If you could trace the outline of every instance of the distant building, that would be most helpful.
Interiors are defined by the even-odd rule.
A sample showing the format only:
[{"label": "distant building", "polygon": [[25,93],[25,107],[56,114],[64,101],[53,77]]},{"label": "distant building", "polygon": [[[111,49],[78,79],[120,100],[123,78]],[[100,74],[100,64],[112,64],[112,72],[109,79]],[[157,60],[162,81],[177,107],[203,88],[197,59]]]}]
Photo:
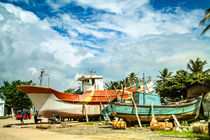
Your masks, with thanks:
[{"label": "distant building", "polygon": [[5,104],[5,100],[0,98],[0,116],[4,116]]},{"label": "distant building", "polygon": [[209,118],[210,118],[210,106],[209,108],[210,104],[210,85],[205,85],[201,83],[198,81],[192,84],[187,87],[187,97],[189,98],[193,97],[202,96],[203,98],[201,107],[200,112],[200,113],[205,114],[203,115]]},{"label": "distant building", "polygon": [[197,81],[197,82],[194,83],[188,86],[187,87],[187,97],[189,98],[193,97],[197,97],[201,95],[204,96],[206,95],[206,93],[210,92],[210,86],[206,85],[203,84]]}]

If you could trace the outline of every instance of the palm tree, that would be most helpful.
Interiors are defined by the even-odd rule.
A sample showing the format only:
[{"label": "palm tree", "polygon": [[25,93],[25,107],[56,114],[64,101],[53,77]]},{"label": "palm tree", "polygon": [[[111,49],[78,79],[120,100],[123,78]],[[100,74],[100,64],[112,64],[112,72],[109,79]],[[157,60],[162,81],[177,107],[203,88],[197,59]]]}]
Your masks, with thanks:
[{"label": "palm tree", "polygon": [[[210,8],[209,8],[205,10],[205,16],[200,22],[200,26],[203,25],[205,24],[203,23],[206,23],[209,19],[210,21]],[[208,30],[210,29],[210,24],[208,24],[206,28],[205,28],[201,34],[202,35],[204,35],[207,31]]]},{"label": "palm tree", "polygon": [[75,91],[75,89],[69,88],[68,89],[64,91],[64,93],[68,93],[73,94]]},{"label": "palm tree", "polygon": [[121,87],[121,86],[120,82],[116,81],[112,82],[114,81],[112,81],[108,83],[105,83],[105,89],[108,90],[114,90],[116,87],[116,89],[120,89]]},{"label": "palm tree", "polygon": [[136,76],[138,75],[133,72],[132,72],[128,75],[127,79],[129,87],[130,88],[134,88],[136,83]]},{"label": "palm tree", "polygon": [[204,70],[206,71],[203,70],[205,65],[207,64],[207,61],[205,60],[203,61],[199,59],[201,58],[197,58],[194,62],[191,58],[188,64],[187,65],[187,69],[189,69],[192,73],[193,74],[197,75],[201,74],[205,74],[204,75],[209,73],[210,71],[210,69]]},{"label": "palm tree", "polygon": [[156,76],[159,78],[163,81],[167,81],[170,77],[171,79],[171,77],[173,73],[172,72],[168,72],[168,70],[169,69],[165,68],[161,71],[159,71],[160,75],[161,76]]}]

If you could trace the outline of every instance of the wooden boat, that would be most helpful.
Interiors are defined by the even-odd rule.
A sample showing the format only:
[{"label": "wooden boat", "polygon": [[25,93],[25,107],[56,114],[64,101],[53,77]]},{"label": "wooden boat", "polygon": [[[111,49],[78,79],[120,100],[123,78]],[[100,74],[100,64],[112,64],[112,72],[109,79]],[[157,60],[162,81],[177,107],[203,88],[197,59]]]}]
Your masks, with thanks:
[{"label": "wooden boat", "polygon": [[[190,120],[194,119],[198,117],[201,103],[201,97],[199,97],[192,99],[184,100],[184,101],[168,103],[167,105],[161,104],[160,97],[159,95],[155,94],[151,94],[138,92],[134,92],[131,96],[133,96],[137,106],[138,115],[141,121],[149,122],[152,118],[152,108],[151,103],[153,103],[154,112],[155,118],[158,121],[163,121],[166,119],[172,120],[173,119],[172,115],[175,115],[178,120]],[[102,111],[102,115],[106,116],[110,114],[111,114],[115,117],[117,117],[121,118],[129,123],[137,122],[136,112],[133,103],[129,102],[131,103],[110,102],[107,107],[103,110]]]},{"label": "wooden boat", "polygon": [[[117,97],[122,95],[122,91],[108,90],[107,91],[103,90],[89,90],[85,91],[82,95],[75,94],[71,94],[59,92],[51,88],[38,86],[17,86],[17,89],[23,92],[28,95],[36,109],[43,117],[51,117],[57,114],[59,114],[60,117],[65,118],[84,118],[85,116],[85,106],[87,113],[88,117],[96,117],[100,116],[101,112],[101,106],[99,105],[104,105],[106,106],[108,102],[107,97],[108,95],[110,99],[113,99]],[[128,92],[132,92],[136,89],[130,89],[125,91],[123,98],[128,98],[129,96]]]}]

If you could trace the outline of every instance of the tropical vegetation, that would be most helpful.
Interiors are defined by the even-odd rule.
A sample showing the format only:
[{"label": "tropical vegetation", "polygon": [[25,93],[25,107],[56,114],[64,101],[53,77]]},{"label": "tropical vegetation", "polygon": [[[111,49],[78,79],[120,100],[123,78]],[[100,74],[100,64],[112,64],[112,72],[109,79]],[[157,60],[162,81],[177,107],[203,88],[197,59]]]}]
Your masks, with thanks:
[{"label": "tropical vegetation", "polygon": [[198,58],[194,60],[190,59],[186,66],[187,68],[187,70],[177,70],[175,74],[173,75],[172,76],[172,72],[168,72],[168,69],[166,68],[159,72],[160,74],[160,76],[156,76],[160,79],[156,81],[156,88],[155,86],[156,93],[160,94],[161,96],[174,98],[177,97],[181,98],[182,96],[185,97],[186,97],[186,87],[196,82],[198,82],[210,86],[210,77],[209,72],[210,74],[210,69],[208,69],[204,70],[204,66],[208,63],[207,62],[206,60],[203,61],[199,58]]},{"label": "tropical vegetation", "polygon": [[69,88],[65,90],[64,93],[68,93],[72,94],[75,93],[75,89],[71,88]]},{"label": "tropical vegetation", "polygon": [[137,74],[133,72],[131,72],[126,78],[119,81],[113,81],[106,83],[105,84],[105,89],[107,90],[120,89],[125,88],[132,89],[130,88],[135,88],[136,84],[136,80]]},{"label": "tropical vegetation", "polygon": [[[200,22],[200,26],[203,26],[206,22],[210,20],[210,8],[209,8],[205,10],[205,16]],[[201,35],[203,35],[210,29],[210,25],[209,23],[203,31],[202,31]]]},{"label": "tropical vegetation", "polygon": [[8,114],[10,114],[12,107],[14,110],[25,109],[30,109],[32,107],[32,103],[31,101],[26,94],[16,89],[16,86],[21,85],[33,85],[35,84],[31,81],[24,81],[16,80],[10,83],[8,81],[4,81],[3,85],[4,86],[0,87],[0,92],[2,93],[0,97],[5,99],[5,105],[8,110]]}]

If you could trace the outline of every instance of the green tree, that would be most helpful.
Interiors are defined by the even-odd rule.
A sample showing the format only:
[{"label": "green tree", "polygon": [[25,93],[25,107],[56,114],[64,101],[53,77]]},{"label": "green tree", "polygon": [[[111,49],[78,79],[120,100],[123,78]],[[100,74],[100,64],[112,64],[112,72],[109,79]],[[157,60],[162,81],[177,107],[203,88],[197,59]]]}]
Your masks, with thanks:
[{"label": "green tree", "polygon": [[187,69],[191,71],[193,75],[203,75],[204,73],[204,75],[209,73],[210,71],[210,69],[204,70],[204,66],[208,63],[207,62],[206,60],[203,61],[199,59],[201,58],[197,58],[195,61],[191,59],[190,60],[188,64],[187,65]]},{"label": "green tree", "polygon": [[[175,75],[171,76],[167,76],[168,71],[169,70],[165,69],[161,72],[161,76],[157,76],[162,79],[157,81],[156,82],[156,88],[155,86],[156,93],[160,94],[162,96],[170,97],[174,98],[175,97],[179,97],[183,96],[186,97],[186,87],[197,81],[206,85],[209,85],[210,87],[210,75],[208,74],[209,70],[210,69],[204,70],[204,65],[208,64],[207,63],[205,59],[205,61],[201,61],[198,57],[194,62],[191,58],[188,64],[187,62],[187,69],[188,69],[192,72],[190,73],[184,70],[177,70]],[[170,77],[171,78],[166,78],[166,77]]]},{"label": "green tree", "polygon": [[[204,25],[206,22],[210,20],[210,8],[209,8],[205,10],[205,16],[200,22],[200,26]],[[203,31],[202,31],[201,35],[203,35],[210,29],[210,25],[209,23]]]},{"label": "green tree", "polygon": [[32,107],[32,103],[31,101],[26,94],[16,89],[16,86],[21,85],[33,85],[33,82],[31,81],[23,81],[17,80],[15,81],[14,81],[10,83],[8,81],[4,81],[4,85],[0,88],[0,92],[3,94],[3,98],[5,98],[5,106],[9,109],[8,111],[10,112],[10,109],[13,108],[16,110],[17,109],[30,109]]},{"label": "green tree", "polygon": [[135,88],[136,84],[136,80],[137,74],[136,74],[133,72],[131,72],[126,78],[127,84],[126,82],[126,87],[129,88]]},{"label": "green tree", "polygon": [[168,70],[169,69],[165,68],[161,71],[159,71],[160,75],[161,76],[156,76],[159,78],[163,81],[167,81],[170,77],[171,79],[171,77],[173,73],[168,71]]},{"label": "green tree", "polygon": [[120,89],[121,87],[120,81],[112,81],[108,83],[105,83],[105,89],[108,90],[114,90],[116,87],[116,89]]},{"label": "green tree", "polygon": [[73,94],[75,91],[75,89],[69,88],[68,89],[64,91],[64,93],[68,93]]},{"label": "green tree", "polygon": [[127,88],[132,89],[130,88],[135,88],[136,84],[136,76],[138,75],[133,72],[132,72],[126,77],[124,77],[126,78],[119,81],[112,81],[108,83],[105,83],[105,89],[108,90],[112,90],[116,88],[117,89],[122,89],[122,87],[123,85],[123,88]]}]

